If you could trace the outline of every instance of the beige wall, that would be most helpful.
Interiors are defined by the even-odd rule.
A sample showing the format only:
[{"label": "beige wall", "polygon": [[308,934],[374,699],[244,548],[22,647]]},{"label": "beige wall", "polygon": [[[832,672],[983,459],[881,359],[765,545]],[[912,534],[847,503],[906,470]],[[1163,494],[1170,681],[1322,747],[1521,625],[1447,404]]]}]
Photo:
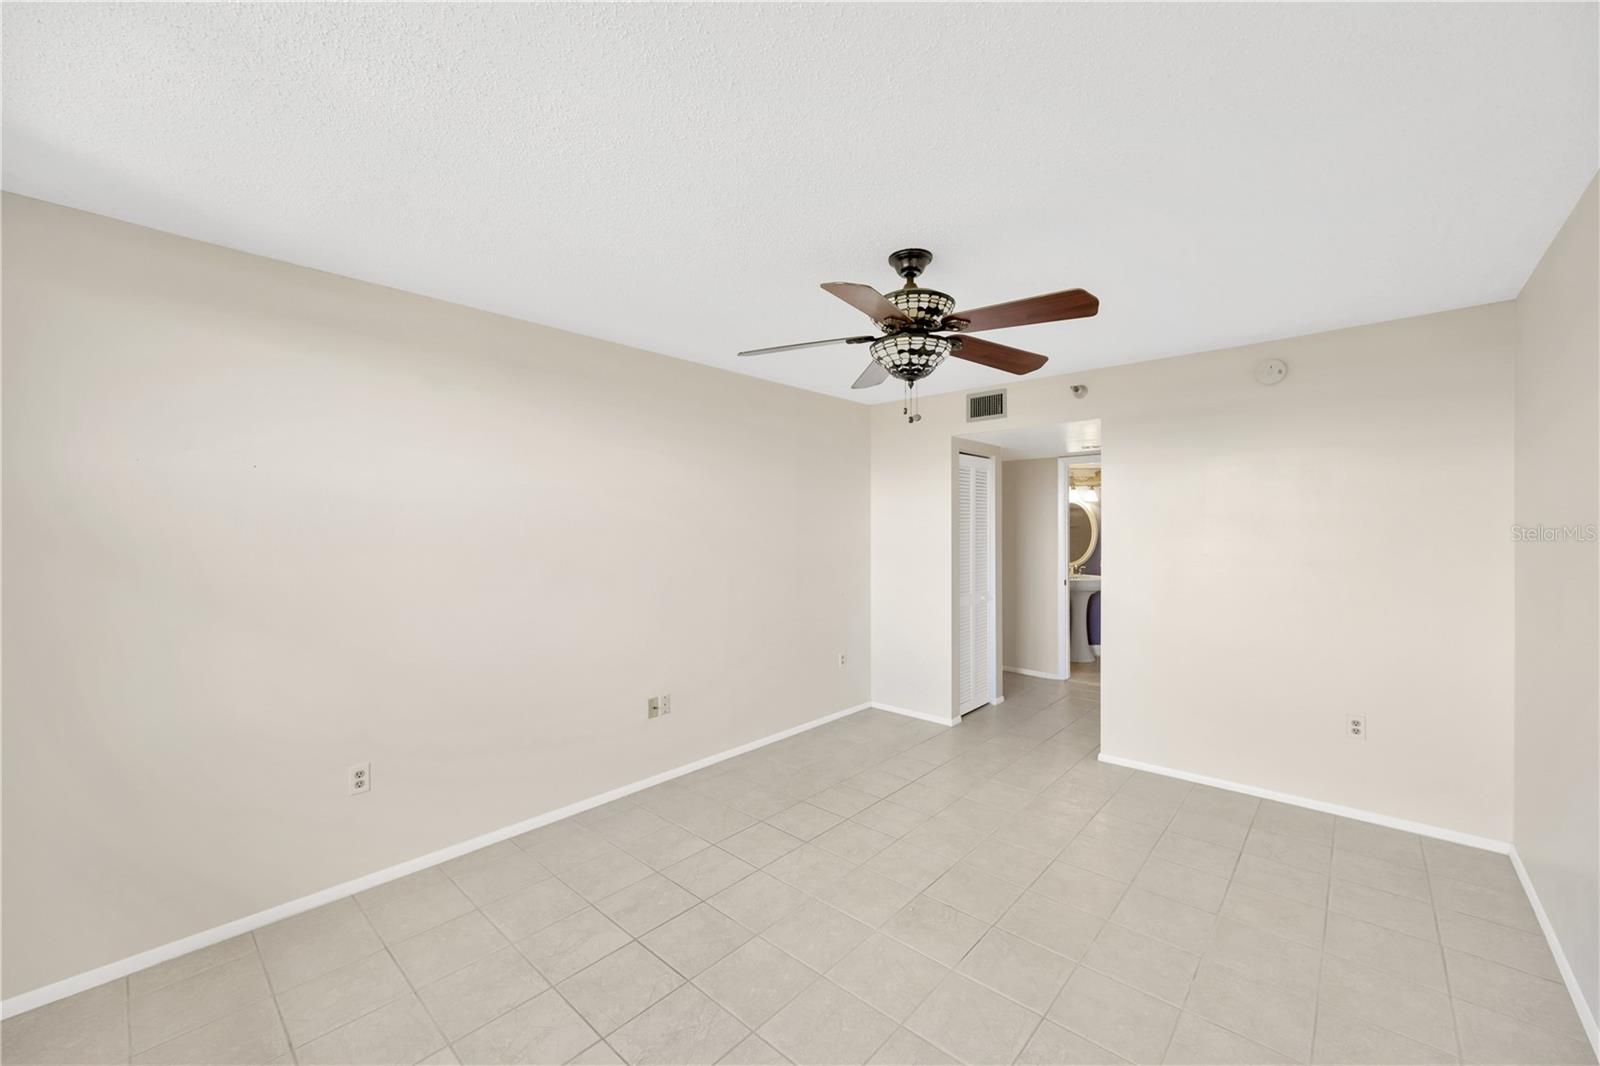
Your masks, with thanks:
[{"label": "beige wall", "polygon": [[[867,700],[869,411],[865,407],[8,196],[4,199],[4,995],[13,995]],[[346,797],[346,766],[372,760],[374,792]],[[646,722],[646,697],[671,692],[673,716]]]},{"label": "beige wall", "polygon": [[1005,503],[1002,578],[1002,608],[1005,620],[1005,666],[1056,676],[1061,667],[1059,623],[1058,469],[1055,458],[1005,461],[1002,465]]},{"label": "beige wall", "polygon": [[[1600,564],[1595,541],[1522,541],[1515,546],[1516,618],[1516,743],[1515,844],[1593,1014],[1600,1008],[1600,664]],[[1600,525],[1600,271],[1600,193],[1592,182],[1518,298],[1519,349],[1516,372],[1515,517],[1518,526]]]},{"label": "beige wall", "polygon": [[[1104,750],[1114,755],[1507,841],[1511,827],[1512,554],[1509,538],[1515,308],[1499,304],[1236,349],[1011,385],[1009,418],[983,430],[1102,417],[1107,524],[1117,531],[1104,550],[1104,568],[1116,577],[1104,610],[1116,618],[1115,650],[1102,664]],[[952,705],[950,573],[951,435],[965,430],[962,395],[924,397],[922,423],[907,426],[895,403],[873,408],[872,692],[874,700],[946,716]],[[1287,359],[1291,374],[1277,387],[1255,385],[1250,368],[1269,355]],[[1343,717],[1354,708],[1369,715],[1370,737],[1357,742],[1343,736]],[[1087,399],[1071,398],[1073,383],[1088,385]]]}]

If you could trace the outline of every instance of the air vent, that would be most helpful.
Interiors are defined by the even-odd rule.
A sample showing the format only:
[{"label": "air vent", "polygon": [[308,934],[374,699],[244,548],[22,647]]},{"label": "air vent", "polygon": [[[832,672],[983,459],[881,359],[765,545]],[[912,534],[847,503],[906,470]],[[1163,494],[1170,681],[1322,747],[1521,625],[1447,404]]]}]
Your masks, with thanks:
[{"label": "air vent", "polygon": [[967,394],[967,422],[1003,418],[1006,414],[1006,393],[1003,388],[992,392]]}]

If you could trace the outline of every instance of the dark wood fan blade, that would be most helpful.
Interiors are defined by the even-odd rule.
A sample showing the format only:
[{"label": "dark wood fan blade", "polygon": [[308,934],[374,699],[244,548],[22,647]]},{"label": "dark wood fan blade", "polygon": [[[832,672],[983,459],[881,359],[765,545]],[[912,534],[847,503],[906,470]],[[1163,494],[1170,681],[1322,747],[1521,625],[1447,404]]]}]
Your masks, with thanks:
[{"label": "dark wood fan blade", "polygon": [[[1088,317],[1097,314],[1100,301],[1084,289],[1073,289],[1060,292],[955,313],[951,318],[963,320],[968,324],[959,328],[963,333]],[[951,324],[946,328],[957,328]]]},{"label": "dark wood fan blade", "polygon": [[1048,362],[1045,356],[973,337],[952,338],[956,346],[951,354],[955,357],[1015,374],[1025,374],[1041,368]]},{"label": "dark wood fan blade", "polygon": [[838,344],[857,344],[870,342],[876,338],[870,335],[862,336],[835,338],[768,347],[737,352],[738,356],[751,356]]},{"label": "dark wood fan blade", "polygon": [[900,310],[872,287],[863,283],[822,283],[821,288],[861,311],[877,322],[897,320],[904,321],[904,316]]},{"label": "dark wood fan blade", "polygon": [[887,379],[889,373],[878,363],[872,360],[852,385],[852,389],[860,389],[875,386]]}]

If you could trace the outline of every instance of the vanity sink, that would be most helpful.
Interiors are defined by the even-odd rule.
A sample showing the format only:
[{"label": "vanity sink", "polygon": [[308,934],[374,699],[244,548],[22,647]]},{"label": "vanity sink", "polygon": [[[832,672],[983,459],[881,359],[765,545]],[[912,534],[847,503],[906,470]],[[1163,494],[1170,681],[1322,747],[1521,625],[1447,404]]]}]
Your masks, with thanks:
[{"label": "vanity sink", "polygon": [[1069,576],[1069,587],[1074,590],[1086,592],[1100,591],[1102,578],[1099,574],[1079,574]]},{"label": "vanity sink", "polygon": [[1088,663],[1096,660],[1088,640],[1088,608],[1091,597],[1101,591],[1102,577],[1096,574],[1074,574],[1069,576],[1068,582],[1070,606],[1069,641],[1070,657],[1073,662]]}]

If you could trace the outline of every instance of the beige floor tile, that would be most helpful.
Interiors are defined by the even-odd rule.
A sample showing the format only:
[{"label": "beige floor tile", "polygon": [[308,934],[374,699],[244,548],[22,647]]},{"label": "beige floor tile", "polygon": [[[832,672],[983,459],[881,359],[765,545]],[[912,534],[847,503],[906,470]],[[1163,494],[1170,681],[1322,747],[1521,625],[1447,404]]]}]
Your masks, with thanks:
[{"label": "beige floor tile", "polygon": [[843,818],[849,818],[878,802],[880,798],[862,790],[854,788],[846,784],[840,784],[823,791],[810,799],[811,804]]},{"label": "beige floor tile", "polygon": [[1017,1059],[1018,1066],[1060,1066],[1064,1064],[1080,1064],[1084,1066],[1101,1066],[1124,1063],[1126,1060],[1047,1019],[1041,1022]]},{"label": "beige floor tile", "polygon": [[958,965],[957,972],[1041,1014],[1048,1008],[1074,968],[1074,961],[1002,929],[989,930]]},{"label": "beige floor tile", "polygon": [[709,903],[753,932],[761,932],[805,903],[809,897],[799,889],[780,881],[763,871],[757,871],[711,897]]},{"label": "beige floor tile", "polygon": [[1228,887],[1227,879],[1158,858],[1151,858],[1143,866],[1133,881],[1135,887],[1202,910],[1216,912],[1220,907]]},{"label": "beige floor tile", "polygon": [[1137,888],[1130,888],[1113,913],[1111,921],[1194,954],[1204,954],[1212,940],[1219,916]]},{"label": "beige floor tile", "polygon": [[1381,1028],[1366,1021],[1325,1007],[1318,1012],[1312,1062],[1329,1066],[1427,1066],[1431,1064],[1452,1064],[1458,1061],[1454,1055]]},{"label": "beige floor tile", "polygon": [[585,900],[560,880],[552,878],[536,884],[530,888],[497,901],[483,908],[483,913],[511,940],[521,940],[570,915],[582,910],[587,906]]},{"label": "beige floor tile", "polygon": [[[929,812],[897,802],[892,799],[884,799],[852,816],[853,821],[896,838],[903,837],[928,820],[934,812]],[[926,789],[927,794],[943,796],[948,795],[932,789]]]},{"label": "beige floor tile", "polygon": [[1248,824],[1199,811],[1181,810],[1171,819],[1170,830],[1175,833],[1208,842],[1226,848],[1242,848],[1248,833]]},{"label": "beige floor tile", "polygon": [[717,847],[712,847],[703,850],[663,870],[664,875],[701,899],[707,899],[740,880],[754,871],[754,867]]},{"label": "beige floor tile", "polygon": [[463,1063],[487,1064],[563,1063],[593,1045],[598,1036],[561,996],[550,989],[453,1043],[456,1053]]},{"label": "beige floor tile", "polygon": [[698,1064],[715,1062],[741,1042],[748,1034],[746,1027],[697,988],[685,984],[610,1035],[608,1042],[626,1062],[637,1064]]},{"label": "beige floor tile", "polygon": [[1054,862],[1042,872],[1030,887],[1031,891],[1074,906],[1103,918],[1109,918],[1129,887],[1127,883],[1062,862]]},{"label": "beige floor tile", "polygon": [[1436,909],[1469,915],[1532,933],[1542,931],[1525,896],[1440,877],[1430,879]]},{"label": "beige floor tile", "polygon": [[711,905],[702,903],[641,937],[640,942],[684,976],[692,978],[751,938],[752,932]]},{"label": "beige floor tile", "polygon": [[1431,939],[1421,939],[1337,913],[1329,913],[1324,950],[1329,954],[1379,969],[1440,991],[1448,991],[1443,958],[1439,945]]},{"label": "beige floor tile", "polygon": [[869,938],[856,947],[828,972],[829,979],[870,1005],[899,1022],[903,1022],[949,972],[948,967],[881,933]]},{"label": "beige floor tile", "polygon": [[550,985],[515,948],[505,948],[418,989],[418,994],[443,1033],[451,1040],[458,1039],[547,989]]},{"label": "beige floor tile", "polygon": [[1199,957],[1160,941],[1115,924],[1107,924],[1082,958],[1082,964],[1124,983],[1175,1005],[1182,1005],[1199,962]]},{"label": "beige floor tile", "polygon": [[1292,1063],[1296,1060],[1240,1036],[1193,1013],[1185,1011],[1181,1014],[1163,1061],[1172,1064],[1233,1064],[1237,1066],[1258,1066],[1265,1064]]},{"label": "beige floor tile", "polygon": [[683,978],[659,958],[635,941],[559,984],[557,990],[601,1036],[608,1034],[683,983]]},{"label": "beige floor tile", "polygon": [[129,1042],[127,981],[116,980],[8,1019],[0,1028],[0,1060],[8,1064],[93,1064],[126,1062],[130,1053]]},{"label": "beige floor tile", "polygon": [[1358,853],[1335,849],[1331,873],[1337,878],[1429,903],[1433,900],[1428,877],[1424,870],[1394,863]]},{"label": "beige floor tile", "polygon": [[1218,922],[1211,946],[1203,960],[1225,966],[1253,980],[1308,999],[1315,998],[1323,954],[1317,949],[1279,937],[1263,930],[1227,919]]},{"label": "beige floor tile", "polygon": [[598,1041],[569,1061],[569,1066],[623,1066],[624,1060],[605,1041]]},{"label": "beige floor tile", "polygon": [[1422,846],[1427,867],[1430,877],[1443,877],[1515,894],[1521,892],[1520,883],[1508,856],[1441,840],[1423,839]]},{"label": "beige floor tile", "polygon": [[1079,959],[1087,950],[1105,923],[1098,916],[1032,891],[1024,893],[996,924],[999,928],[1033,942],[1069,959]]},{"label": "beige floor tile", "polygon": [[1349,851],[1419,870],[1425,870],[1420,837],[1410,833],[1342,818],[1336,818],[1335,831],[1335,849]]},{"label": "beige floor tile", "polygon": [[819,972],[828,970],[865,939],[872,935],[871,927],[818,900],[812,900],[766,930],[762,935],[769,941]]},{"label": "beige floor tile", "polygon": [[1247,887],[1285,897],[1310,906],[1325,907],[1328,899],[1330,875],[1289,865],[1255,855],[1242,855],[1234,871],[1233,882]]},{"label": "beige floor tile", "polygon": [[954,860],[900,840],[879,853],[865,864],[866,868],[917,892],[923,891],[954,864]]},{"label": "beige floor tile", "polygon": [[354,1020],[298,1049],[296,1055],[301,1066],[380,1063],[414,1063],[445,1046],[445,1040],[416,996],[410,995]]},{"label": "beige floor tile", "polygon": [[1218,876],[1226,877],[1230,876],[1240,856],[1241,847],[1228,847],[1190,837],[1167,830],[1151,852],[1152,857],[1162,859]]},{"label": "beige floor tile", "polygon": [[515,943],[517,949],[538,971],[547,982],[557,983],[577,973],[629,943],[633,937],[594,908],[585,908]]},{"label": "beige floor tile", "polygon": [[1147,856],[1162,837],[1165,820],[1155,824],[1127,819],[1110,812],[1109,803],[1107,808],[1096,814],[1080,831],[1078,839],[1093,840],[1140,852]]},{"label": "beige floor tile", "polygon": [[938,813],[953,804],[959,797],[955,794],[939,790],[917,782],[913,782],[887,797],[891,802],[931,816]]},{"label": "beige floor tile", "polygon": [[845,821],[817,835],[813,843],[856,864],[865,862],[894,842],[894,837],[854,822]]},{"label": "beige floor tile", "polygon": [[1310,1057],[1316,1002],[1276,986],[1252,980],[1237,971],[1206,959],[1196,973],[1184,1009],[1301,1063]]},{"label": "beige floor tile", "polygon": [[1328,903],[1329,911],[1347,915],[1413,937],[1434,941],[1438,938],[1433,908],[1425,903],[1402,896],[1336,878],[1332,883]]},{"label": "beige floor tile", "polygon": [[633,936],[640,936],[699,903],[698,897],[662,875],[653,874],[597,902],[596,907],[614,922]]},{"label": "beige floor tile", "polygon": [[1252,827],[1325,845],[1331,845],[1334,837],[1334,819],[1332,815],[1264,799],[1257,810]]},{"label": "beige floor tile", "polygon": [[1060,854],[1059,860],[1125,883],[1131,883],[1146,860],[1147,853],[1118,846],[1104,841],[1079,837],[1069,844]]},{"label": "beige floor tile", "polygon": [[758,1034],[797,1066],[827,1066],[831,1064],[865,1062],[897,1028],[895,1021],[821,977],[758,1029]]},{"label": "beige floor tile", "polygon": [[221,964],[256,953],[255,943],[250,933],[246,933],[176,958],[131,975],[128,979],[130,995],[137,996],[152,992]]},{"label": "beige floor tile", "polygon": [[[550,871],[516,846],[507,841],[493,847],[507,849],[495,852],[493,858],[477,861],[446,871],[458,888],[478,907],[527,888],[551,876]],[[481,856],[485,852],[473,853]]]},{"label": "beige floor tile", "polygon": [[992,839],[980,844],[962,860],[964,864],[975,868],[985,873],[1024,888],[1032,884],[1051,863],[1050,856],[1015,845]]},{"label": "beige floor tile", "polygon": [[1560,974],[1543,934],[1527,932],[1451,911],[1438,911],[1437,918],[1443,946],[1475,955],[1551,980],[1560,980]]},{"label": "beige floor tile", "polygon": [[479,912],[475,910],[391,946],[391,954],[414,987],[420,987],[463,967],[507,945],[509,941]]},{"label": "beige floor tile", "polygon": [[765,823],[759,823],[727,838],[720,845],[724,850],[754,867],[761,868],[801,846],[803,841]]},{"label": "beige floor tile", "polygon": [[743,1040],[718,1061],[720,1066],[788,1066],[788,1060],[767,1042],[758,1036],[752,1034]]},{"label": "beige floor tile", "polygon": [[1025,811],[1017,813],[997,827],[991,839],[998,842],[1018,846],[1051,860],[1061,852],[1087,821],[1086,820]]},{"label": "beige floor tile", "polygon": [[128,1019],[132,1050],[136,1054],[157,1046],[200,1026],[270,998],[271,993],[261,961],[253,953],[202,971],[146,994],[129,998]]},{"label": "beige floor tile", "polygon": [[[590,902],[601,900],[654,873],[649,866],[618,848],[609,851],[560,873],[560,877],[571,888]],[[675,869],[684,862],[694,862],[698,856],[708,853],[709,848],[667,869]]]},{"label": "beige floor tile", "polygon": [[410,987],[403,974],[387,952],[380,952],[365,959],[346,965],[280,994],[277,998],[280,1013],[292,1044],[297,1046],[319,1037],[360,1016],[407,994]]},{"label": "beige floor tile", "polygon": [[473,904],[438,867],[432,867],[358,894],[356,898],[372,926],[385,941],[391,944],[473,910]]},{"label": "beige floor tile", "polygon": [[565,820],[527,832],[511,841],[550,869],[559,872],[607,852],[613,847],[605,838],[572,820]]},{"label": "beige floor tile", "polygon": [[1326,914],[1324,909],[1235,883],[1230,886],[1220,912],[1220,916],[1260,928],[1280,936],[1314,947],[1322,943]]},{"label": "beige floor tile", "polygon": [[855,919],[875,928],[879,927],[908,903],[916,894],[911,888],[901,885],[862,866],[822,887],[816,897]]},{"label": "beige floor tile", "polygon": [[254,935],[263,964],[276,992],[280,993],[313,978],[370,955],[382,948],[383,943],[353,898],[347,898],[278,922],[256,931]]},{"label": "beige floor tile", "polygon": [[1529,974],[1480,957],[1448,949],[1445,956],[1449,974],[1449,988],[1455,998],[1575,1040],[1585,1040],[1585,1031],[1564,984]]},{"label": "beige floor tile", "polygon": [[1327,844],[1271,832],[1258,827],[1251,829],[1243,847],[1243,855],[1251,855],[1319,873],[1329,873],[1332,863],[1332,847]]},{"label": "beige floor tile", "polygon": [[953,1056],[903,1028],[896,1031],[868,1061],[869,1066],[954,1066],[958,1060]]},{"label": "beige floor tile", "polygon": [[842,821],[841,816],[806,802],[800,802],[766,819],[768,824],[803,841],[810,841]]},{"label": "beige floor tile", "polygon": [[951,864],[961,859],[985,838],[985,834],[969,827],[945,820],[948,810],[906,833],[902,838],[904,842],[949,860]]},{"label": "beige floor tile", "polygon": [[985,872],[970,863],[963,861],[955,865],[925,890],[925,895],[955,907],[989,924],[998,920],[1022,893],[1023,887]]},{"label": "beige floor tile", "polygon": [[642,838],[622,845],[625,851],[653,869],[660,870],[672,865],[710,846],[709,842],[675,825],[669,824]]},{"label": "beige floor tile", "polygon": [[750,940],[698,975],[694,983],[750,1028],[759,1027],[817,978],[816,972],[766,941],[759,938]]},{"label": "beige floor tile", "polygon": [[1466,1002],[1457,1001],[1455,1005],[1463,1054],[1466,1061],[1478,1063],[1530,1064],[1593,1064],[1596,1060],[1588,1041],[1575,1040]]},{"label": "beige floor tile", "polygon": [[216,1020],[135,1056],[132,1061],[137,1064],[166,1064],[192,1066],[265,1063],[289,1053],[290,1047],[274,1002],[267,999]]},{"label": "beige floor tile", "polygon": [[1450,999],[1443,994],[1381,971],[1329,955],[1325,956],[1318,998],[1319,1007],[1354,1017],[1454,1054],[1457,1049]]},{"label": "beige floor tile", "polygon": [[1040,1016],[1015,1002],[958,974],[952,974],[943,980],[906,1022],[906,1028],[968,1064],[1011,1062],[1022,1049],[1040,1021]]},{"label": "beige floor tile", "polygon": [[982,936],[986,928],[985,923],[949,905],[920,894],[882,926],[882,931],[925,955],[947,965],[956,965]]},{"label": "beige floor tile", "polygon": [[711,804],[677,815],[668,815],[671,819],[690,832],[712,843],[716,843],[756,823],[758,819],[744,812],[722,804]]},{"label": "beige floor tile", "polygon": [[855,868],[855,864],[842,857],[811,844],[806,844],[764,867],[765,872],[805,892],[814,894],[830,883],[842,877]]},{"label": "beige floor tile", "polygon": [[1177,1022],[1178,1009],[1171,1005],[1091,970],[1079,966],[1072,974],[1048,1012],[1048,1019],[1095,1044],[1131,1061],[1146,1063],[1159,1062]]}]

